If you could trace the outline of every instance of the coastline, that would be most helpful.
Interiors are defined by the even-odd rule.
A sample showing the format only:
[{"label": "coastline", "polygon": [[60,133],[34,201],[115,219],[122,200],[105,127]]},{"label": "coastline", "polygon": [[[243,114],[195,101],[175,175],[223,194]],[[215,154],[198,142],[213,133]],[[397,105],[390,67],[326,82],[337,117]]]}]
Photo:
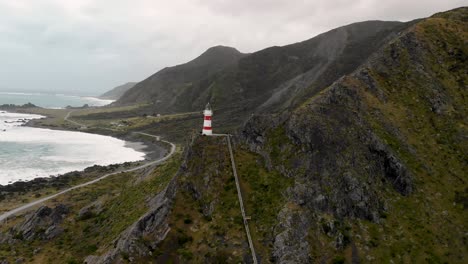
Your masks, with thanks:
[{"label": "coastline", "polygon": [[[0,197],[0,202],[2,201],[2,197],[12,192],[23,191],[34,189],[41,185],[43,189],[51,186],[58,187],[56,186],[69,187],[69,185],[63,183],[65,182],[69,183],[75,181],[68,178],[73,174],[77,181],[80,178],[93,179],[88,174],[92,171],[98,170],[103,173],[106,172],[110,172],[125,168],[135,167],[141,165],[143,162],[162,158],[168,153],[170,147],[161,142],[157,142],[153,139],[138,137],[138,140],[130,133],[119,134],[101,133],[105,131],[94,130],[86,131],[64,127],[52,127],[39,125],[37,121],[42,119],[31,119],[21,125],[22,126],[45,129],[86,133],[100,135],[115,138],[124,141],[124,147],[131,148],[135,151],[145,153],[144,160],[131,162],[116,163],[103,166],[95,164],[87,167],[80,171],[71,171],[66,173],[55,175],[50,175],[47,177],[38,177],[28,180],[21,180],[9,183],[4,185],[0,185],[0,194],[4,192]],[[0,109],[0,111],[11,113],[15,113],[36,115],[38,114],[25,108],[17,107],[19,108]],[[46,118],[51,118],[50,116],[42,115]],[[99,175],[95,175],[97,178]]]},{"label": "coastline", "polygon": [[50,109],[60,109],[67,105],[72,106],[79,106],[88,105],[92,107],[99,107],[107,105],[115,101],[116,100],[100,98],[97,96],[59,93],[37,92],[18,92],[0,91],[0,105],[4,104],[21,105],[33,101],[41,106]]}]

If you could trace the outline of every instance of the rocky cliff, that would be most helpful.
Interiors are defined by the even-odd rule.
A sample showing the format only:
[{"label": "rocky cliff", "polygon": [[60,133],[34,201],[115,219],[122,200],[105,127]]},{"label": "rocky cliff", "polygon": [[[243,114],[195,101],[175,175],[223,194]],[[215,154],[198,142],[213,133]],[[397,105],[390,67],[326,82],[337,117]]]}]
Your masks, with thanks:
[{"label": "rocky cliff", "polygon": [[[154,196],[149,203],[150,209],[139,219],[120,234],[113,243],[113,248],[101,256],[89,256],[83,261],[88,264],[97,263],[124,263],[129,260],[133,262],[136,258],[151,257],[157,245],[166,238],[167,234],[170,230],[167,219],[172,207],[176,192],[176,183],[177,177],[174,177],[164,190]],[[145,240],[142,238],[150,238],[150,240]]]},{"label": "rocky cliff", "polygon": [[[408,260],[417,261],[436,261],[444,259],[462,263],[465,241],[462,230],[466,212],[453,202],[457,194],[466,193],[465,161],[462,154],[468,151],[463,139],[466,134],[467,76],[467,8],[462,8],[447,13],[439,14],[413,25],[372,55],[370,59],[351,74],[343,77],[293,111],[277,115],[263,115],[253,116],[242,131],[242,136],[249,148],[263,156],[270,168],[280,171],[283,175],[294,179],[295,185],[287,190],[288,202],[296,206],[294,211],[286,205],[278,215],[279,223],[272,254],[279,263],[317,262],[360,258],[365,262],[380,262]],[[402,238],[399,230],[406,230]]]}]

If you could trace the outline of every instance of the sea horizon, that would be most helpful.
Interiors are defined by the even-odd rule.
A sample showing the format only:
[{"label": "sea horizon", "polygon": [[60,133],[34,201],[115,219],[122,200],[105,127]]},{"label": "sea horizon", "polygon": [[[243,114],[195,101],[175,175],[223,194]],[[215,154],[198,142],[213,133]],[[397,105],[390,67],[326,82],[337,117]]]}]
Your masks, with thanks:
[{"label": "sea horizon", "polygon": [[115,101],[113,100],[105,99],[101,99],[97,96],[78,95],[62,93],[33,92],[13,91],[0,91],[0,105],[6,104],[23,105],[29,103],[33,104],[37,106],[45,108],[58,109],[66,108],[67,106],[76,107],[80,107],[84,105],[93,106],[105,106]]},{"label": "sea horizon", "polygon": [[56,90],[32,89],[10,88],[12,87],[0,87],[0,93],[12,93],[33,94],[62,94],[75,96],[92,97],[98,97],[102,94],[106,92],[108,90],[100,91],[96,91],[96,92],[85,90],[87,91],[68,90],[64,89]]}]

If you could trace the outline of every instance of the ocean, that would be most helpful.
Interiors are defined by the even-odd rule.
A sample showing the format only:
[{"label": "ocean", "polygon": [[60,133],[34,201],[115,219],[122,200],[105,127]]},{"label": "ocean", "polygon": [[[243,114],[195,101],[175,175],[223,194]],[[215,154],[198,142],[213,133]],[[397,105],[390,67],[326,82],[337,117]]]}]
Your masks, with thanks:
[{"label": "ocean", "polygon": [[[62,174],[72,171],[79,171],[94,165],[105,165],[144,160],[145,153],[130,147],[125,141],[111,137],[87,133],[44,129],[23,126],[25,121],[44,117],[38,115],[11,113],[0,110],[0,184],[4,185],[17,181],[25,181],[40,177],[45,177]],[[60,108],[67,105],[77,106],[83,103],[97,102],[101,105],[105,103],[92,99],[69,97],[65,95],[31,96],[27,100],[28,95],[20,95],[8,94],[9,98],[14,98],[18,101],[7,101],[4,95],[0,94],[0,104],[9,104],[21,102],[30,102],[40,106],[52,108]]]},{"label": "ocean", "polygon": [[105,100],[87,96],[80,96],[60,94],[34,93],[1,92],[0,93],[0,105],[5,104],[10,104],[21,105],[29,103],[42,107],[47,108],[64,108],[68,106],[76,107],[80,107],[87,103],[90,106],[103,106],[109,104],[113,102],[113,100]]}]

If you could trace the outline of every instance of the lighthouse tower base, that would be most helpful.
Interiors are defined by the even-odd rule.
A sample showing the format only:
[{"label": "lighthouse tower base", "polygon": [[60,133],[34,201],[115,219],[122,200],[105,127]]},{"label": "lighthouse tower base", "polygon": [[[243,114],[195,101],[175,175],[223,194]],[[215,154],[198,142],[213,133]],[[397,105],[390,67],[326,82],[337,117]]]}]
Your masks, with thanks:
[{"label": "lighthouse tower base", "polygon": [[212,134],[212,130],[202,130],[202,134],[201,132],[202,135],[211,136]]}]

